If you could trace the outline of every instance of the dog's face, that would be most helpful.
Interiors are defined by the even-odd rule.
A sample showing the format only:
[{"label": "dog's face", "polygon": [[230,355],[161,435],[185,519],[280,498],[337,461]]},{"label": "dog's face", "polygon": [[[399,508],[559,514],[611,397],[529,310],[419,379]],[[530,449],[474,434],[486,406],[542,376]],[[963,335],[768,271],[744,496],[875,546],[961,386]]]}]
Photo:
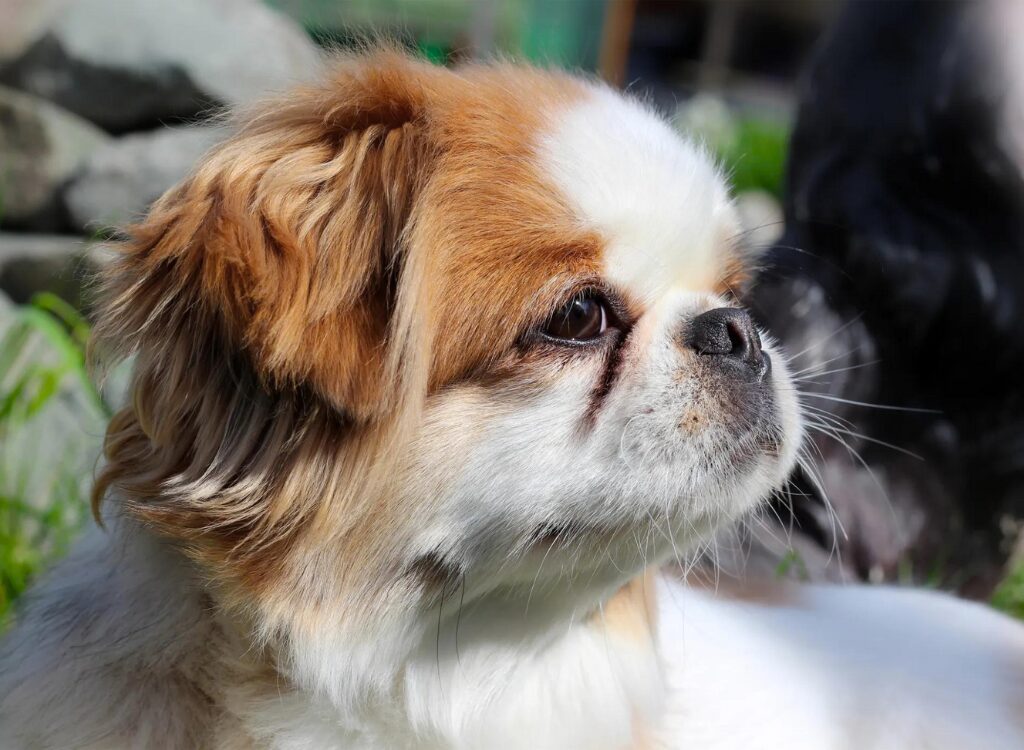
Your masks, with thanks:
[{"label": "dog's face", "polygon": [[136,228],[111,273],[98,333],[110,346],[138,353],[133,404],[113,420],[108,445],[109,466],[97,492],[111,486],[126,508],[184,544],[220,585],[225,601],[244,604],[265,633],[300,640],[355,620],[406,624],[460,586],[463,602],[492,596],[516,602],[550,587],[583,611],[645,566],[682,550],[721,521],[735,517],[780,485],[792,466],[801,428],[785,363],[758,334],[733,297],[748,273],[725,185],[705,156],[644,108],[604,88],[560,75],[506,67],[478,67],[455,73],[387,55],[346,65],[327,83],[294,94],[252,118]]},{"label": "dog's face", "polygon": [[[581,87],[572,101],[559,104],[520,147],[530,156],[531,189],[551,200],[555,215],[538,228],[537,241],[547,247],[530,260],[531,270],[505,276],[500,269],[517,248],[517,227],[509,226],[502,246],[469,281],[454,267],[438,336],[461,349],[469,337],[483,346],[471,374],[444,383],[429,393],[419,430],[406,455],[399,504],[411,527],[403,548],[452,589],[464,584],[471,595],[492,587],[527,587],[534,597],[559,576],[583,596],[635,572],[644,564],[687,549],[723,521],[737,517],[783,481],[793,461],[799,430],[794,394],[783,362],[771,352],[736,301],[746,269],[726,188],[705,155],[641,106],[600,87]],[[476,204],[469,189],[462,205],[439,214],[464,213],[467,224],[487,220],[488,203]]]}]

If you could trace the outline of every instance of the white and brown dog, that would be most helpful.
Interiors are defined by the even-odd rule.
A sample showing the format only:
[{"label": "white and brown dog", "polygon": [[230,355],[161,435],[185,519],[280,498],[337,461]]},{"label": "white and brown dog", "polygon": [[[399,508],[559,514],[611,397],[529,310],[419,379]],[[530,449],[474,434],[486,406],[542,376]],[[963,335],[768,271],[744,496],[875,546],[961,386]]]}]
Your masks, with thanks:
[{"label": "white and brown dog", "polygon": [[17,749],[633,748],[722,749],[1024,748],[1024,629],[985,609],[936,595],[881,589],[796,589],[773,601],[722,599],[651,572],[742,515],[783,484],[796,459],[802,431],[798,400],[783,357],[764,341],[731,295],[748,274],[726,185],[707,157],[644,107],[600,85],[561,74],[503,65],[444,69],[383,52],[340,62],[330,77],[265,105],[132,229],[109,270],[96,330],[101,354],[136,356],[131,400],[111,422],[95,503],[104,502],[107,532],[96,531],[29,596],[0,657],[0,749]]}]

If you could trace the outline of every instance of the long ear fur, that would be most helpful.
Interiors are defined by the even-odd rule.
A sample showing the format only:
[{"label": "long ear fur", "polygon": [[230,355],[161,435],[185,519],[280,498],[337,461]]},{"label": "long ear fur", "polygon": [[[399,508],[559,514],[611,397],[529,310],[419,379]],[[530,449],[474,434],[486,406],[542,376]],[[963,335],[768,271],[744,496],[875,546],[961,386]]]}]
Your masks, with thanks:
[{"label": "long ear fur", "polygon": [[374,58],[342,66],[330,80],[271,103],[241,123],[238,135],[213,152],[189,179],[161,199],[143,222],[131,228],[105,276],[96,330],[96,349],[101,358],[136,355],[131,404],[115,415],[108,430],[105,467],[93,491],[94,512],[110,488],[129,511],[183,541],[209,563],[242,567],[246,576],[265,577],[269,549],[324,519],[323,505],[357,502],[352,486],[366,487],[375,469],[365,463],[369,455],[388,451],[357,449],[362,440],[384,445],[426,386],[426,358],[413,309],[422,302],[421,270],[403,242],[416,213],[416,197],[432,158],[425,111],[432,80],[445,72],[392,53],[380,53]]}]

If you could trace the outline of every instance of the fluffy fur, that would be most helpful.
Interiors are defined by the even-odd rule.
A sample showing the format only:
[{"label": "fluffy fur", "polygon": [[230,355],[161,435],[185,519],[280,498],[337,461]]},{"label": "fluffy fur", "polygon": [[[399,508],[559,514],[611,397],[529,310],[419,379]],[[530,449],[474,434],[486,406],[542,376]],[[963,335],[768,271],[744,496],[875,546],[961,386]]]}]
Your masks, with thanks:
[{"label": "fluffy fur", "polygon": [[[816,480],[803,476],[795,503],[800,526],[827,550],[837,548],[852,578],[901,579],[910,567],[921,581],[940,571],[957,572],[948,583],[984,597],[1000,577],[1024,513],[1024,403],[1020,387],[1024,353],[1020,322],[1024,303],[1024,163],[1019,158],[1021,96],[1020,3],[999,1],[925,3],[897,0],[884,3],[848,3],[817,51],[805,76],[788,161],[785,235],[765,260],[770,269],[754,292],[753,308],[790,351],[803,353],[793,365],[810,378],[808,404],[832,414],[817,421],[861,455],[863,464],[828,434],[814,433],[815,450],[823,455]],[[835,398],[929,410],[920,412],[864,408]],[[835,508],[845,533],[836,535],[822,496]],[[925,460],[870,440],[885,440]]]},{"label": "fluffy fur", "polygon": [[[638,102],[564,74],[500,65],[445,70],[387,52],[339,62],[330,76],[242,118],[237,132],[131,230],[108,271],[96,331],[102,357],[135,356],[131,402],[112,420],[94,502],[105,523],[29,595],[0,658],[0,746],[16,748],[649,748],[750,747],[742,732],[714,723],[724,710],[749,710],[742,677],[691,671],[682,634],[719,615],[673,616],[673,590],[651,568],[686,551],[778,489],[793,466],[803,427],[784,359],[764,343],[771,371],[701,349],[696,318],[731,305],[748,268],[725,185],[706,157]],[[600,299],[608,329],[583,341],[552,337],[549,326],[573,299]],[[957,609],[976,629],[962,636],[973,647],[1019,652],[1019,630],[988,613]],[[755,333],[738,323],[718,331],[735,351],[760,352]],[[922,610],[896,595],[892,615],[909,619]],[[691,697],[705,688],[719,698],[715,714]],[[793,747],[845,747],[845,723],[825,743]],[[783,717],[762,715],[767,748]],[[1007,691],[1007,679],[994,673],[983,680],[994,691]]]}]

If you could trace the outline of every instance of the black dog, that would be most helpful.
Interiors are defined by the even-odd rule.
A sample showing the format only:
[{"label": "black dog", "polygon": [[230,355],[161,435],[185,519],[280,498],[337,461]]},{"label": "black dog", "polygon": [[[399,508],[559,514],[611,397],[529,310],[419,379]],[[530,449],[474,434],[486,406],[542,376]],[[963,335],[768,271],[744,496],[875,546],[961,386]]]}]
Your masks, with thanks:
[{"label": "black dog", "polygon": [[[1024,513],[1024,178],[1005,145],[1004,114],[1013,101],[1005,73],[975,15],[980,4],[892,0],[884,3],[850,2],[820,46],[804,80],[788,166],[785,237],[770,251],[765,276],[753,302],[763,323],[797,353],[794,369],[806,368],[807,403],[830,436],[815,435],[819,477],[799,476],[793,504],[799,526],[826,547],[837,545],[843,560],[860,576],[892,578],[906,572],[979,591],[999,572],[1016,519]],[[847,534],[834,531],[823,508],[827,496]],[[852,401],[934,411],[901,411],[856,405]],[[922,459],[861,437],[888,442]],[[864,461],[849,453],[836,439],[843,439]],[[953,570],[969,575],[951,580]]]}]

